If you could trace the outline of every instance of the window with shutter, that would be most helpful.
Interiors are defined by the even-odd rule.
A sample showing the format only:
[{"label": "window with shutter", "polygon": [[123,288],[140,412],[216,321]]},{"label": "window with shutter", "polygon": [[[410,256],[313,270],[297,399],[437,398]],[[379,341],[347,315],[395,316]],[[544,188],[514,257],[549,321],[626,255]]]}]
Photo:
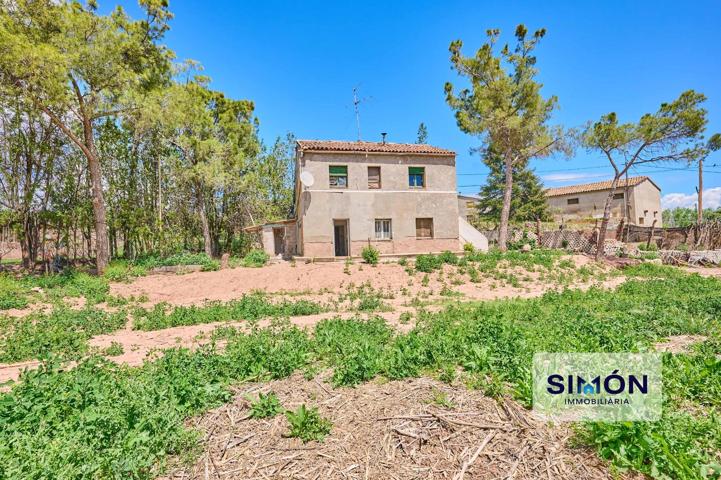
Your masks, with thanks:
[{"label": "window with shutter", "polygon": [[329,182],[331,188],[347,188],[348,183],[348,179],[347,166],[335,166],[331,165],[329,168]]},{"label": "window with shutter", "polygon": [[381,189],[381,172],[380,167],[375,166],[373,167],[368,167],[368,189]]},{"label": "window with shutter", "polygon": [[416,218],[416,238],[433,238],[433,218]]},{"label": "window with shutter", "polygon": [[409,187],[414,188],[424,188],[425,184],[425,167],[409,167]]}]

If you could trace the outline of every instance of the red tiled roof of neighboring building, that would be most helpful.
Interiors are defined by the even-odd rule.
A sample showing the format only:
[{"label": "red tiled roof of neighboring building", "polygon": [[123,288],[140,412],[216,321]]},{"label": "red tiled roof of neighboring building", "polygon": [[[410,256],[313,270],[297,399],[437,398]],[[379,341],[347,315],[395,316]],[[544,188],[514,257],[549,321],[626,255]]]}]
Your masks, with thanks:
[{"label": "red tiled roof of neighboring building", "polygon": [[[552,188],[546,189],[546,195],[550,197],[570,194],[574,194],[606,190],[611,189],[612,180],[591,183]],[[617,189],[627,187],[633,187],[647,180],[649,180],[656,188],[660,190],[656,184],[647,176],[629,177],[627,183],[625,179],[620,179],[617,185]]]},{"label": "red tiled roof of neighboring building", "polygon": [[425,144],[415,144],[380,142],[354,141],[305,140],[298,140],[297,142],[301,150],[306,151],[327,151],[357,153],[383,153],[429,155],[455,156],[455,152],[453,151]]}]

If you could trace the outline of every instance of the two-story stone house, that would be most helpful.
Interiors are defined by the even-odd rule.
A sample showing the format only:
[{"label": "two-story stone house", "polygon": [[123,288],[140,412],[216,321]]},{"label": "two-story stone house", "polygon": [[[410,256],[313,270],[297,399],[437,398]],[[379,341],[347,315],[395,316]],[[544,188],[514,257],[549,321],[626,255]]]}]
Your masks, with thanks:
[{"label": "two-story stone house", "polygon": [[268,253],[318,258],[358,256],[366,245],[373,245],[383,254],[397,255],[460,250],[463,239],[459,238],[459,222],[454,151],[428,145],[367,142],[299,140],[296,147],[295,218],[254,228],[263,231],[263,246]]}]

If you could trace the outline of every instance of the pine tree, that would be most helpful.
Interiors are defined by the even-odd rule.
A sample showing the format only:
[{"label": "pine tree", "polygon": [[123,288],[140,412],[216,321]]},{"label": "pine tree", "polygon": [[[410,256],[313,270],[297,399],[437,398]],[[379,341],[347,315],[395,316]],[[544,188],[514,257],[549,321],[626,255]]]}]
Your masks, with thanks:
[{"label": "pine tree", "polygon": [[428,131],[426,126],[422,121],[419,125],[417,133],[417,139],[416,143],[419,144],[424,144],[427,142],[428,136]]},{"label": "pine tree", "polygon": [[[512,189],[510,214],[509,218],[511,222],[534,221],[538,218],[542,221],[551,221],[551,215],[543,187],[537,175],[529,168],[527,163],[514,164],[513,171],[514,183]],[[484,164],[490,169],[486,184],[479,193],[481,199],[478,205],[478,213],[479,219],[499,222],[502,208],[505,183],[505,165],[496,158],[491,153],[487,153],[483,159]]]}]

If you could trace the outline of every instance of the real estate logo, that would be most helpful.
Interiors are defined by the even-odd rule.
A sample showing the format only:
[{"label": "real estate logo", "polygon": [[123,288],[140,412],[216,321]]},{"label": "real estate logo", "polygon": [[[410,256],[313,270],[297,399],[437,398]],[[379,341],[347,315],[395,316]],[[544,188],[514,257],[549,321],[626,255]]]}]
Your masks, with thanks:
[{"label": "real estate logo", "polygon": [[654,421],[660,418],[662,410],[662,379],[661,356],[656,353],[536,353],[533,360],[533,409],[536,414],[553,421]]}]

